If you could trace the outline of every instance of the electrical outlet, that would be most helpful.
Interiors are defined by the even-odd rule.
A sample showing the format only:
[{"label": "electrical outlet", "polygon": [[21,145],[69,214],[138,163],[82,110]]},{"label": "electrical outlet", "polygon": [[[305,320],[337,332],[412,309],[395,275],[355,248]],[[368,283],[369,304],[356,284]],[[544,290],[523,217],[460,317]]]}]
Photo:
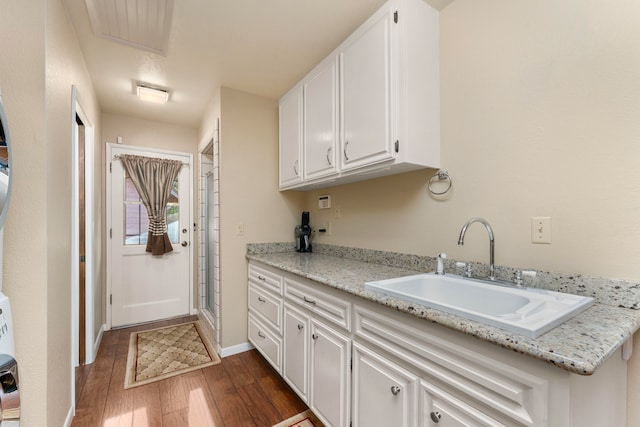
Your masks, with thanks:
[{"label": "electrical outlet", "polygon": [[531,217],[531,243],[551,244],[552,240],[551,235],[551,217]]}]

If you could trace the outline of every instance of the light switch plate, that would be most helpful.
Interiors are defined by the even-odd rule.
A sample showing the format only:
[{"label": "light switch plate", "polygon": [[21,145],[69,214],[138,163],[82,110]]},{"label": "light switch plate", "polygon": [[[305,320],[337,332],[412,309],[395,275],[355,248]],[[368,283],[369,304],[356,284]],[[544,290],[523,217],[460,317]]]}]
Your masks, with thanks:
[{"label": "light switch plate", "polygon": [[541,244],[551,244],[552,240],[551,230],[551,217],[531,217],[531,242]]}]

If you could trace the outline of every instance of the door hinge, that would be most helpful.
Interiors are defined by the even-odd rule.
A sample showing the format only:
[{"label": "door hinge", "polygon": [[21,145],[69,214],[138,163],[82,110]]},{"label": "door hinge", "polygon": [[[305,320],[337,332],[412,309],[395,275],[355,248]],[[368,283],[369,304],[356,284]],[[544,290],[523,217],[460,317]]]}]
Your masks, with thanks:
[{"label": "door hinge", "polygon": [[399,140],[396,140],[395,145],[395,152],[398,153],[399,151]]},{"label": "door hinge", "polygon": [[398,23],[398,11],[395,11],[394,14],[394,23]]},{"label": "door hinge", "polygon": [[351,359],[350,362],[350,369],[352,372],[353,368],[353,359]]},{"label": "door hinge", "polygon": [[112,294],[110,294],[110,305],[112,305]]},{"label": "door hinge", "polygon": [[110,168],[109,172],[112,173],[112,162],[110,162],[110,165],[109,170]]},{"label": "door hinge", "polygon": [[109,236],[111,240],[112,238],[112,228],[110,228],[109,232]]}]

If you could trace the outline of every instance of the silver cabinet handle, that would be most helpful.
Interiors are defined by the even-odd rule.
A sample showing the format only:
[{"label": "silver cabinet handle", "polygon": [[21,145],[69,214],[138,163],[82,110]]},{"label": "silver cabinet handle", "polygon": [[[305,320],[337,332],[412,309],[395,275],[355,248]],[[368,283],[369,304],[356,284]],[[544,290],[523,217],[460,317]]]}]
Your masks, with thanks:
[{"label": "silver cabinet handle", "polygon": [[313,340],[317,340],[319,337],[319,335],[317,334],[312,334],[312,338]]},{"label": "silver cabinet handle", "polygon": [[298,330],[300,330],[304,329],[304,325],[299,323],[297,326]]},{"label": "silver cabinet handle", "polygon": [[18,368],[16,360],[12,356],[5,354],[0,354],[0,424],[5,424],[15,425],[10,421],[19,422],[20,416],[20,400],[19,389]]},{"label": "silver cabinet handle", "polygon": [[299,161],[297,160],[295,160],[293,167],[296,177],[297,176],[299,175],[298,167]]},{"label": "silver cabinet handle", "polygon": [[258,331],[258,336],[263,339],[267,338],[266,337],[261,331]]},{"label": "silver cabinet handle", "polygon": [[345,140],[343,151],[344,157],[346,161],[349,161],[349,158],[347,154],[347,147],[349,143],[348,139],[346,142]]},{"label": "silver cabinet handle", "polygon": [[331,157],[332,149],[334,148],[330,147],[327,150],[326,157],[327,161],[330,166],[332,166],[332,162]]},{"label": "silver cabinet handle", "polygon": [[263,303],[267,302],[266,301],[263,297],[259,296],[258,295],[257,299],[259,302]]},{"label": "silver cabinet handle", "polygon": [[310,299],[305,296],[303,298],[304,302],[314,305],[316,304],[316,301],[312,299]]},{"label": "silver cabinet handle", "polygon": [[430,415],[431,420],[435,423],[439,423],[440,420],[442,416],[441,415],[438,411],[434,411],[436,412],[431,412]]},{"label": "silver cabinet handle", "polygon": [[259,280],[264,281],[267,279],[263,276],[259,275],[258,278]]},{"label": "silver cabinet handle", "polygon": [[401,390],[401,388],[397,386],[393,385],[395,386],[391,386],[391,393],[395,396],[399,394]]}]

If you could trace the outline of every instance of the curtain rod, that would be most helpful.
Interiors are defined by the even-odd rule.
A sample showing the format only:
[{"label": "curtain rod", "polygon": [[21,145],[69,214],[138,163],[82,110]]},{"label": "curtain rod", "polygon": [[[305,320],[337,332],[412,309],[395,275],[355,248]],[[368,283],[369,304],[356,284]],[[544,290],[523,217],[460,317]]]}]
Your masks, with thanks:
[{"label": "curtain rod", "polygon": [[[120,160],[120,156],[119,154],[115,154],[113,157],[113,160]],[[187,166],[191,164],[187,162],[182,162],[183,165],[187,165]]]}]

